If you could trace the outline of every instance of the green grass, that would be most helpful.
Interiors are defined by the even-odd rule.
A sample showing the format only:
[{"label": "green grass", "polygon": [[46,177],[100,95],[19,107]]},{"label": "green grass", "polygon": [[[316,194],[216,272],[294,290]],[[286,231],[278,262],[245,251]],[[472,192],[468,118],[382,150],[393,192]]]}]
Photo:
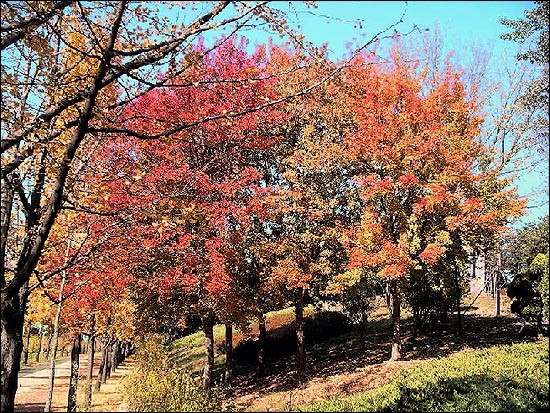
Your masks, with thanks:
[{"label": "green grass", "polygon": [[484,349],[466,351],[455,356],[432,360],[413,368],[402,371],[392,382],[378,389],[341,398],[335,398],[306,406],[300,406],[297,411],[348,411],[380,411],[384,412],[407,411],[471,412],[508,411],[521,411],[540,412],[549,410],[549,373],[548,340],[542,342],[496,346]]}]

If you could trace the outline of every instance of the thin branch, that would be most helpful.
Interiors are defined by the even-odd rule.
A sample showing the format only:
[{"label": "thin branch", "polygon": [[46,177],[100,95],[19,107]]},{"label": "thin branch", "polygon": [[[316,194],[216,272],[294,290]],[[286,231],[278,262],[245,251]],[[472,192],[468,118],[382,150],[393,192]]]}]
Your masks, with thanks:
[{"label": "thin branch", "polygon": [[71,5],[74,1],[58,1],[53,4],[51,9],[43,13],[38,12],[34,15],[11,26],[3,25],[0,28],[0,32],[3,34],[0,45],[0,50],[3,50],[12,44],[20,40],[30,32],[36,30],[36,28],[49,20],[53,15]]}]

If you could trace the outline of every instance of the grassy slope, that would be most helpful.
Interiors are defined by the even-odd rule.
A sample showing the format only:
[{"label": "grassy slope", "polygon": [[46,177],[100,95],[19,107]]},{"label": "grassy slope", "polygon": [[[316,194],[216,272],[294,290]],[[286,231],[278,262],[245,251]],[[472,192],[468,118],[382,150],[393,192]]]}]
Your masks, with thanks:
[{"label": "grassy slope", "polygon": [[[403,339],[404,357],[402,361],[389,363],[389,320],[384,308],[374,314],[365,331],[355,331],[320,342],[308,342],[308,380],[304,383],[298,382],[294,369],[294,359],[292,354],[274,357],[269,360],[267,375],[261,379],[254,375],[254,366],[245,363],[235,367],[236,378],[234,397],[231,403],[237,411],[288,411],[306,407],[319,411],[329,411],[333,405],[332,411],[369,410],[363,403],[356,406],[345,396],[361,392],[360,400],[365,400],[364,390],[377,389],[379,397],[389,402],[402,403],[394,388],[383,385],[407,387],[400,373],[404,369],[426,363],[428,371],[435,371],[432,364],[451,356],[463,352],[474,359],[464,359],[461,363],[467,366],[492,358],[494,353],[483,353],[484,349],[535,340],[518,336],[518,321],[508,313],[509,304],[504,297],[503,316],[499,318],[492,317],[492,300],[482,296],[464,317],[464,333],[461,337],[454,334],[454,324],[444,326],[432,334],[413,337],[411,333],[411,320],[404,316],[403,321]],[[172,343],[172,357],[178,365],[199,373],[203,362],[202,333],[198,333]],[[458,386],[461,400],[468,405],[477,406],[468,401],[468,394],[473,390],[476,398],[480,397],[476,392],[493,392],[498,395],[498,389],[506,389],[509,384],[514,382],[514,377],[500,376],[487,370],[484,377],[495,376],[494,380],[485,381],[494,386],[486,388],[477,384],[471,389],[462,378],[468,376],[482,377],[477,373],[465,373],[453,382],[437,376],[437,383],[426,394],[434,394],[433,389],[444,383],[449,386]],[[270,314],[267,320],[268,336],[285,330],[293,320],[293,312],[289,309],[282,312]],[[548,373],[547,350],[545,359],[531,372],[540,379],[540,366],[545,367],[544,374]],[[215,372],[221,373],[225,356],[217,351]],[[223,326],[217,326],[215,330],[215,340],[217,344],[223,342]],[[531,406],[535,412],[538,405],[520,401],[510,402],[507,406]],[[443,411],[441,407],[432,409],[430,404],[415,408],[413,403],[411,410]],[[246,338],[237,332],[234,338],[234,347]],[[316,406],[311,403],[331,399],[330,403]],[[381,408],[396,412],[395,405],[386,405]],[[518,349],[502,351],[499,347],[495,354],[504,354],[508,351],[522,351]],[[548,340],[538,344],[540,348],[548,348]],[[518,372],[511,367],[506,367],[512,376]],[[468,352],[476,348],[482,350],[480,354]],[[519,356],[511,359],[512,363],[526,357]],[[413,392],[411,397],[418,402],[419,395]],[[542,384],[542,389],[548,389],[548,381]],[[537,399],[538,390],[529,397]],[[257,335],[257,326],[253,326],[252,333]],[[340,398],[342,405],[330,398]],[[487,360],[488,365],[498,365]],[[459,411],[468,409],[460,406]],[[495,410],[501,409],[496,405]]]},{"label": "grassy slope", "polygon": [[548,367],[548,339],[537,343],[524,343],[464,351],[454,356],[431,360],[416,367],[404,370],[391,383],[372,391],[358,393],[351,396],[335,398],[299,408],[298,411],[348,411],[392,411],[477,412],[506,411],[543,412],[549,409],[548,394],[549,390]]}]

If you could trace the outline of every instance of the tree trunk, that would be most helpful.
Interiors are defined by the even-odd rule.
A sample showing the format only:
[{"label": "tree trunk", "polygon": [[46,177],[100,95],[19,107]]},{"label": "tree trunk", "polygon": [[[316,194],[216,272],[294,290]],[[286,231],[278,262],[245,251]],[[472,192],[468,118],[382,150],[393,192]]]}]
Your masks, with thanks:
[{"label": "tree trunk", "polygon": [[457,324],[457,335],[461,335],[463,331],[462,323],[461,304],[461,295],[459,279],[459,272],[455,270],[454,272],[455,278],[455,284],[456,302]]},{"label": "tree trunk", "polygon": [[491,273],[490,275],[488,269],[487,260],[489,255],[488,251],[484,251],[483,254],[483,277],[485,289],[485,292],[493,298],[494,298],[494,277],[491,277]]},{"label": "tree trunk", "polygon": [[23,338],[24,314],[26,306],[27,296],[26,292],[22,287],[23,293],[16,295],[11,300],[7,300],[2,290],[1,330],[0,335],[1,339],[0,343],[1,355],[0,359],[1,367],[1,394],[0,411],[5,412],[13,412],[15,396],[18,388],[18,376],[20,369],[20,364],[23,347]]},{"label": "tree trunk", "polygon": [[43,332],[42,329],[43,327],[42,324],[38,330],[38,347],[37,352],[35,356],[35,362],[37,362],[37,364],[40,360],[40,356],[42,349]]},{"label": "tree trunk", "polygon": [[102,379],[102,383],[106,383],[107,379],[110,375],[110,363],[111,347],[111,343],[109,340],[105,345],[105,347],[104,352],[105,350],[104,359],[104,365]]},{"label": "tree trunk", "polygon": [[500,287],[501,282],[502,260],[502,252],[500,246],[501,245],[497,245],[496,260],[497,258],[496,269],[494,272],[494,283],[495,305],[495,316],[500,318],[501,312],[501,285]]},{"label": "tree trunk", "polygon": [[92,386],[94,361],[95,345],[95,314],[92,313],[90,316],[89,335],[88,344],[88,359],[86,380],[85,395],[85,410],[88,411],[91,409],[92,395]]},{"label": "tree trunk", "polygon": [[[0,256],[3,261],[6,256],[6,247],[12,211],[14,190],[9,184],[7,180],[2,177],[1,181],[0,212],[0,220],[1,224],[0,229]],[[2,262],[2,272],[7,264],[6,262]],[[4,275],[1,280],[5,280]]]},{"label": "tree trunk", "polygon": [[203,331],[205,336],[204,341],[205,359],[205,363],[203,377],[203,388],[205,396],[208,400],[211,398],[212,382],[213,371],[214,355],[214,339],[213,332],[214,320],[212,315],[208,314],[203,317]]},{"label": "tree trunk", "polygon": [[44,410],[46,412],[51,412],[51,405],[53,394],[55,375],[56,353],[57,353],[59,330],[59,324],[62,307],[63,292],[66,280],[66,274],[67,273],[63,272],[58,296],[58,300],[57,307],[52,333],[51,354],[51,358],[49,380],[48,392]]},{"label": "tree trunk", "polygon": [[120,341],[118,340],[116,340],[114,350],[113,367],[113,371],[116,371],[121,361],[120,358]]},{"label": "tree trunk", "polygon": [[71,367],[70,382],[69,386],[67,412],[76,412],[76,404],[77,390],[79,375],[79,359],[81,348],[81,335],[79,334],[75,338],[72,345],[71,354]]},{"label": "tree trunk", "polygon": [[231,324],[225,324],[225,355],[226,353],[225,365],[224,380],[227,386],[231,387],[232,383],[233,367],[233,328]]},{"label": "tree trunk", "polygon": [[30,341],[32,325],[31,321],[29,321],[27,327],[25,342],[23,357],[23,362],[26,366],[28,364],[28,360]]},{"label": "tree trunk", "polygon": [[401,299],[396,282],[397,281],[390,281],[390,295],[392,322],[393,331],[392,342],[391,360],[394,361],[401,359],[401,345],[400,326],[401,304]]},{"label": "tree trunk", "polygon": [[118,365],[118,340],[115,340],[115,341],[112,346],[111,361],[111,372],[115,372]]},{"label": "tree trunk", "polygon": [[103,372],[105,368],[106,358],[106,344],[105,344],[102,349],[102,356],[100,364],[95,387],[96,391],[99,391],[102,383],[103,377]]},{"label": "tree trunk", "polygon": [[122,16],[127,6],[125,2],[118,3],[116,18],[111,26],[111,33],[104,50],[104,54],[93,77],[93,82],[87,90],[77,124],[64,148],[63,158],[56,168],[57,172],[52,181],[50,198],[42,201],[41,196],[45,181],[46,157],[42,156],[39,170],[31,196],[30,206],[36,218],[27,220],[30,226],[26,230],[18,260],[13,269],[13,276],[6,277],[5,271],[7,260],[5,247],[11,214],[8,205],[12,205],[13,188],[7,178],[2,175],[0,211],[1,218],[0,241],[0,275],[1,351],[1,385],[0,412],[10,412],[14,410],[14,400],[17,389],[23,344],[22,338],[28,290],[26,285],[37,266],[50,232],[63,203],[64,190],[75,155],[87,133],[90,120],[96,104],[97,97],[103,87],[102,82],[110,68],[110,64],[122,20]]},{"label": "tree trunk", "polygon": [[306,359],[304,337],[304,332],[303,327],[304,323],[303,308],[303,301],[304,293],[303,288],[295,304],[296,333],[297,337],[297,373],[300,380],[305,379],[306,367]]},{"label": "tree trunk", "polygon": [[53,330],[50,330],[48,337],[46,350],[46,354],[45,356],[46,360],[48,360],[50,359],[51,351],[53,336]]},{"label": "tree trunk", "polygon": [[257,375],[262,378],[265,374],[266,360],[266,348],[267,338],[265,317],[264,314],[261,314],[258,321],[259,329],[258,346],[259,344],[258,351],[258,360]]}]

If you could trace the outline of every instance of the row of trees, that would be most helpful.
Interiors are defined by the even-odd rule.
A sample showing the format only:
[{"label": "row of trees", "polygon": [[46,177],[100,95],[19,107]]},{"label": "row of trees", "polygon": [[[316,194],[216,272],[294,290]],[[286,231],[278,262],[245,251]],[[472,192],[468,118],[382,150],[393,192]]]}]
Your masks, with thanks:
[{"label": "row of trees", "polygon": [[[90,226],[79,227],[77,231],[68,230],[55,241],[49,237],[81,214],[95,211],[94,199],[86,197],[87,189],[81,185],[80,177],[95,150],[105,142],[107,134],[93,129],[114,123],[129,102],[151,89],[164,87],[173,77],[180,76],[204,56],[189,54],[198,36],[213,32],[231,34],[245,27],[261,26],[300,42],[300,36],[288,27],[281,13],[264,2],[252,4],[225,2],[206,3],[198,2],[167,4],[158,3],[61,1],[57,2],[2,2],[2,129],[1,142],[2,164],[1,233],[0,252],[2,263],[0,278],[2,320],[1,411],[12,411],[23,344],[22,334],[28,297],[32,291],[83,261],[93,262],[92,254],[102,243],[102,239],[91,240]],[[82,285],[94,286],[93,278],[79,278],[83,273],[75,272],[75,287],[67,287],[70,294]],[[50,264],[45,256],[48,248],[57,252],[57,263],[44,272],[41,268]],[[200,123],[229,117],[223,113],[214,113],[196,121]],[[156,77],[160,68],[168,66],[171,70],[161,79]],[[155,138],[171,135],[165,131]],[[262,109],[245,106],[243,110]]]},{"label": "row of trees", "polygon": [[[523,205],[502,175],[503,159],[483,133],[481,79],[461,76],[450,60],[444,65],[427,49],[421,54],[402,36],[395,36],[387,50],[375,38],[354,48],[342,62],[334,63],[320,50],[307,47],[299,35],[288,28],[281,13],[261,2],[247,6],[228,2],[183,4],[185,21],[178,25],[150,5],[121,2],[8,3],[1,8],[8,24],[2,38],[3,115],[2,148],[2,411],[12,411],[21,354],[24,317],[30,292],[40,288],[64,311],[63,319],[75,340],[84,332],[108,343],[155,331],[166,332],[200,317],[205,337],[204,387],[208,395],[212,386],[213,322],[225,322],[229,338],[234,325],[245,331],[252,320],[263,322],[265,312],[293,304],[297,319],[298,372],[305,372],[303,308],[309,301],[342,298],[347,301],[385,289],[393,316],[392,360],[400,358],[400,313],[403,300],[415,308],[419,327],[427,317],[436,317],[460,306],[468,257],[492,246],[507,223],[522,212]],[[251,46],[233,33],[250,24],[265,24],[294,42]],[[209,43],[197,36],[222,27],[229,33]],[[515,136],[514,155],[529,136],[526,130]],[[491,137],[504,142],[507,133]],[[419,290],[431,298],[427,304]]]},{"label": "row of trees", "polygon": [[[465,87],[450,65],[428,77],[420,65],[405,60],[397,37],[385,62],[370,51],[352,57],[343,69],[303,97],[239,117],[182,129],[213,112],[235,113],[243,101],[255,107],[299,92],[306,78],[326,78],[336,68],[326,60],[303,63],[307,56],[292,47],[269,44],[247,54],[245,41],[234,36],[189,70],[184,79],[174,79],[167,87],[146,93],[130,103],[117,121],[101,132],[118,133],[95,152],[88,163],[92,176],[81,175],[82,184],[102,195],[94,202],[102,217],[90,226],[94,239],[107,238],[100,248],[106,264],[93,267],[116,281],[124,280],[138,311],[135,325],[139,333],[164,329],[191,317],[200,317],[206,341],[203,386],[210,393],[214,355],[213,326],[216,321],[226,324],[229,334],[234,325],[245,330],[251,321],[261,321],[267,311],[292,305],[295,309],[298,343],[298,372],[304,376],[306,364],[303,329],[303,308],[313,300],[336,299],[339,294],[355,292],[374,280],[373,294],[382,286],[386,290],[393,320],[392,360],[401,358],[400,315],[404,300],[414,307],[419,326],[428,317],[438,317],[460,307],[469,257],[495,244],[499,233],[511,219],[521,214],[524,204],[490,166],[481,161],[488,151],[477,141],[481,120],[476,102],[467,99]],[[131,136],[154,136],[167,129],[175,131],[169,138],[152,144]],[[205,46],[198,44],[195,54],[203,55]],[[220,79],[233,79],[229,82],[212,82]],[[238,77],[247,72],[246,82]]]}]

